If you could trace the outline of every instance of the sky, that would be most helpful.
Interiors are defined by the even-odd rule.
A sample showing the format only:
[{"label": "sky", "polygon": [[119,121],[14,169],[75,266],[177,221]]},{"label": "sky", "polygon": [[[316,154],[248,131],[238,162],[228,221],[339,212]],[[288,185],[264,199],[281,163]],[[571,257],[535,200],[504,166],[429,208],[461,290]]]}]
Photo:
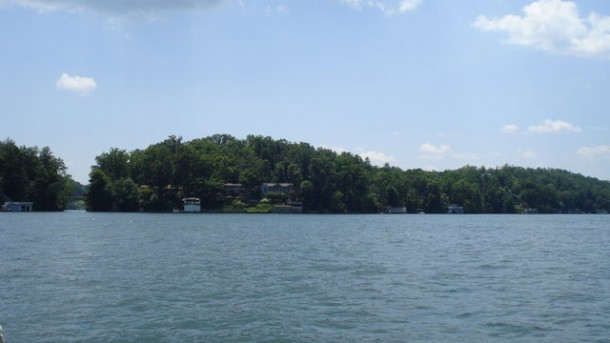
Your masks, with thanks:
[{"label": "sky", "polygon": [[128,150],[143,149],[176,134],[186,141],[215,134],[229,134],[243,140],[250,133],[357,154],[379,166],[385,163],[405,169],[445,170],[470,165],[493,168],[507,164],[524,167],[558,168],[610,181],[610,1],[517,0],[121,0],[0,0],[0,140],[11,139],[21,146],[50,147],[54,155],[63,159],[75,180],[85,184],[95,157],[115,147]]}]

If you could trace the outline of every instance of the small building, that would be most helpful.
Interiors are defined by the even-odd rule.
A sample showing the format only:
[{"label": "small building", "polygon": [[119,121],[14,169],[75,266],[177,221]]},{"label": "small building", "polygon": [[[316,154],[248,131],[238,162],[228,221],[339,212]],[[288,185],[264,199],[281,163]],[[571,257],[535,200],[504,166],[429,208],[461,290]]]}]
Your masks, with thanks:
[{"label": "small building", "polygon": [[294,191],[294,184],[290,183],[263,183],[261,186],[261,191],[263,195],[270,193],[286,194]]},{"label": "small building", "polygon": [[449,206],[447,214],[464,214],[464,210],[463,206],[459,206],[454,204]]},{"label": "small building", "polygon": [[2,207],[3,212],[4,211],[17,212],[32,212],[34,203],[32,202],[14,202],[10,201],[12,202],[5,202]]},{"label": "small building", "polygon": [[183,209],[185,213],[194,213],[201,212],[200,199],[201,198],[193,197],[183,198]]},{"label": "small building", "polygon": [[405,214],[407,213],[407,209],[406,206],[399,206],[391,207],[393,206],[389,206],[387,207],[386,208],[385,213],[390,214]]}]

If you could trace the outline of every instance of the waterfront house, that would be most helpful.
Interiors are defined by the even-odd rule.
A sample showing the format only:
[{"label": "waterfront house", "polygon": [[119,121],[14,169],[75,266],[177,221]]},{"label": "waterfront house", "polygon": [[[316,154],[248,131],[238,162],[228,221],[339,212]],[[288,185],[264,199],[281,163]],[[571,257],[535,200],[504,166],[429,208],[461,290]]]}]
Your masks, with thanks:
[{"label": "waterfront house", "polygon": [[261,191],[263,195],[265,195],[269,193],[274,193],[285,194],[290,193],[294,191],[294,184],[290,183],[263,183],[261,186]]},{"label": "waterfront house", "polygon": [[15,202],[11,201],[9,202],[5,202],[2,207],[3,212],[4,211],[19,212],[32,212],[34,203],[32,202]]}]

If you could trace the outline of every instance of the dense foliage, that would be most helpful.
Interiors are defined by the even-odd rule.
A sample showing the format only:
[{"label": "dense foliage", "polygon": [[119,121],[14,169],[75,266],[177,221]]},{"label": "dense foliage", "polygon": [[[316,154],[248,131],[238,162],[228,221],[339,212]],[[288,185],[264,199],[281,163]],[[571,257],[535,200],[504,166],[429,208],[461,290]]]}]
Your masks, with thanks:
[{"label": "dense foliage", "polygon": [[54,157],[50,149],[46,147],[39,149],[35,147],[18,147],[12,140],[8,139],[0,143],[0,202],[7,201],[34,201],[34,210],[41,211],[55,211],[64,209],[71,191],[69,180],[64,163],[60,158]]},{"label": "dense foliage", "polygon": [[[96,157],[96,163],[90,174],[90,188],[86,198],[89,211],[169,211],[180,207],[180,198],[190,196],[200,197],[205,210],[221,209],[232,203],[256,211],[262,207],[256,205],[262,196],[260,186],[264,182],[280,182],[293,183],[295,188],[291,198],[302,201],[306,212],[331,213],[371,213],[380,212],[392,207],[406,207],[408,212],[445,213],[450,204],[463,205],[465,213],[513,213],[534,209],[542,213],[590,213],[610,210],[610,183],[561,170],[551,169],[528,169],[506,165],[495,169],[467,166],[454,171],[435,172],[418,169],[405,171],[388,165],[377,167],[357,155],[316,148],[306,143],[296,143],[259,136],[250,136],[242,140],[226,135],[215,135],[183,143],[180,137],[172,136],[143,150],[127,151],[115,148]],[[238,199],[225,195],[224,183],[238,183],[244,185],[245,195]]]}]

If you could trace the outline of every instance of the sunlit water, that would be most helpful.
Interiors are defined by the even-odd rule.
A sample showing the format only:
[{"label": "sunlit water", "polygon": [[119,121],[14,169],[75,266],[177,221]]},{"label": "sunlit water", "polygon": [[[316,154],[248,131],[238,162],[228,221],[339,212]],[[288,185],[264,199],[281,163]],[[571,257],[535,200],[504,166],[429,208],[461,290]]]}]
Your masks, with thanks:
[{"label": "sunlit water", "polygon": [[610,215],[574,215],[535,216],[517,215],[247,215],[109,214],[68,212],[64,213],[0,213],[0,323],[7,343],[52,342],[524,342],[610,342]]}]

